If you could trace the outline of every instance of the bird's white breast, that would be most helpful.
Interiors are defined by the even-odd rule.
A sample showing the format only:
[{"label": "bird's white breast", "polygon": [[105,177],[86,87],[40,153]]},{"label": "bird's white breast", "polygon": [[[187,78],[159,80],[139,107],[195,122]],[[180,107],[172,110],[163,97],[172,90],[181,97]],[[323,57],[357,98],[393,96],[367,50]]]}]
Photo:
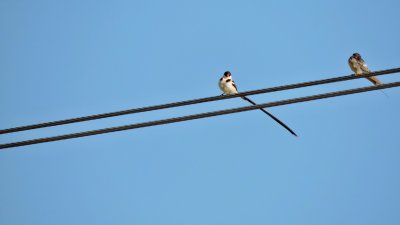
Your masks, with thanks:
[{"label": "bird's white breast", "polygon": [[359,75],[363,73],[361,66],[356,60],[356,58],[355,60],[354,58],[350,60],[349,64],[352,71],[357,75]]},{"label": "bird's white breast", "polygon": [[[233,84],[233,80],[229,78],[228,79],[226,79],[223,78],[219,83],[219,86],[221,90],[222,91],[227,95],[234,94],[238,93],[234,85]],[[227,81],[229,79],[231,80],[227,82]]]}]

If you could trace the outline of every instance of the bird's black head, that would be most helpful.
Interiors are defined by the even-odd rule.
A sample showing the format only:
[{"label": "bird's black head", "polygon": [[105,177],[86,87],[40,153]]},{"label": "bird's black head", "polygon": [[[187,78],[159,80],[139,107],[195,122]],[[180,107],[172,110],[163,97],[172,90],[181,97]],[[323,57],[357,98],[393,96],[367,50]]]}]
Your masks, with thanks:
[{"label": "bird's black head", "polygon": [[358,53],[353,53],[352,57],[358,60],[362,59],[361,58],[361,55]]},{"label": "bird's black head", "polygon": [[225,73],[224,71],[224,76],[227,77],[231,76],[231,75],[230,71],[226,71]]}]

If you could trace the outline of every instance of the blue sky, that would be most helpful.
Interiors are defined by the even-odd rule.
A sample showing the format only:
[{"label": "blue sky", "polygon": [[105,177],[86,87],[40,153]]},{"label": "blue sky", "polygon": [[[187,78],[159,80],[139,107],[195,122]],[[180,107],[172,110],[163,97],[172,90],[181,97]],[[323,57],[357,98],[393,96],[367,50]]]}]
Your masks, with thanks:
[{"label": "blue sky", "polygon": [[[121,224],[157,225],[162,224],[230,224],[284,224],[325,225],[380,224],[392,225],[400,223],[400,167],[399,134],[400,88],[385,89],[389,99],[378,91],[268,109],[292,128],[301,137],[295,138],[261,112],[256,111],[83,138],[23,147],[0,151],[0,224],[16,225],[39,224]],[[38,1],[1,0],[0,8],[0,127],[5,128],[190,99],[219,95],[217,81],[224,71],[230,70],[240,90],[244,91],[351,74],[346,59],[354,52],[360,52],[372,71],[399,67],[400,37],[399,1],[216,1]],[[210,103],[0,136],[0,143],[29,139],[243,106],[248,104],[238,99]],[[365,78],[351,81],[251,97],[261,103],[287,98],[371,85]],[[396,81],[398,74],[378,77],[384,82]]]}]

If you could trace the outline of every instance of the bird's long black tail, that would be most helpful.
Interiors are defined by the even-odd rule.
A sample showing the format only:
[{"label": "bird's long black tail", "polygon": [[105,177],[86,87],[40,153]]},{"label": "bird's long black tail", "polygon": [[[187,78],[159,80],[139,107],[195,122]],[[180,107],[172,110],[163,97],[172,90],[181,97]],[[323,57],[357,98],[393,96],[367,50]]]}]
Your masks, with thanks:
[{"label": "bird's long black tail", "polygon": [[[277,118],[273,115],[267,111],[262,108],[259,109],[269,116],[278,123],[286,129],[292,134],[297,137],[297,134],[284,123]],[[258,105],[250,99],[245,96],[244,96],[241,98],[247,101],[253,105]]]}]

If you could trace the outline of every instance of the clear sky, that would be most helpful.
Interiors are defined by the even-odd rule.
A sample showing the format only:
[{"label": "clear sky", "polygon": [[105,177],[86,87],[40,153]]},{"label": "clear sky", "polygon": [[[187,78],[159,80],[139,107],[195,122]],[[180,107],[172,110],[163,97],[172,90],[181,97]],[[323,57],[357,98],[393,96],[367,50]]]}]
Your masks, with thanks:
[{"label": "clear sky", "polygon": [[[308,225],[400,224],[400,116],[400,88],[385,89],[390,98],[377,91],[268,109],[298,133],[300,138],[294,137],[260,111],[254,111],[186,122],[17,148],[0,151],[0,224],[9,225],[109,225],[158,225],[162,224],[185,225],[301,224]],[[191,1],[114,1],[0,0],[0,129],[190,99],[219,95],[218,80],[225,70],[230,70],[240,90],[244,91],[351,74],[346,61],[353,52],[360,52],[372,71],[400,67],[400,2],[395,0],[365,1],[338,0],[334,1],[217,1],[213,0]],[[152,120],[249,105],[240,99],[229,100],[32,131],[0,136],[0,143],[11,142]],[[366,79],[350,81],[291,91],[252,96],[256,102],[263,103],[270,101],[371,85]],[[397,81],[399,74],[378,77],[384,82]]]}]

